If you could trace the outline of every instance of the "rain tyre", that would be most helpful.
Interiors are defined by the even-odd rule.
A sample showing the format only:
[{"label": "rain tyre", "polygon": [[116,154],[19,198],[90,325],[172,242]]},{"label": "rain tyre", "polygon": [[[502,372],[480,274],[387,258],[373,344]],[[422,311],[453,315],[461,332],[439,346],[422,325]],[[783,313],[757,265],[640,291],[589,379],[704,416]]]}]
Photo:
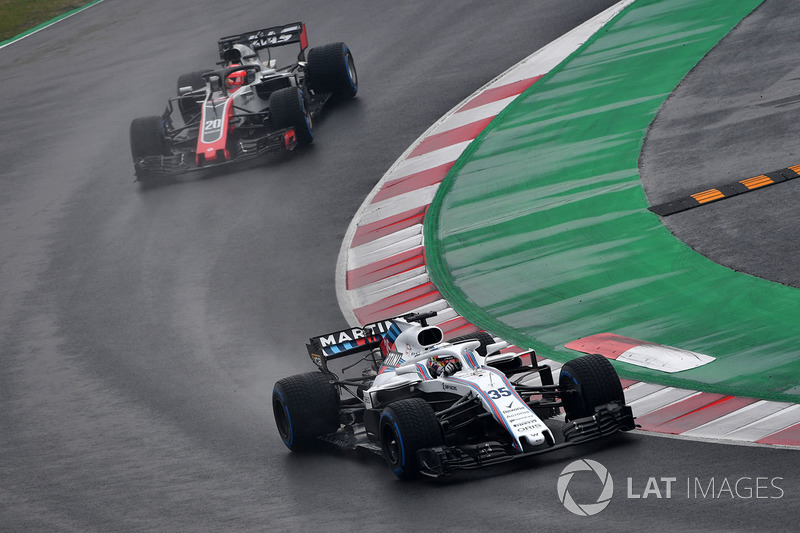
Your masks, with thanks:
[{"label": "rain tyre", "polygon": [[169,155],[169,150],[163,132],[163,125],[161,116],[148,116],[134,119],[131,123],[130,130],[130,143],[132,156],[135,161],[143,157],[154,156]]},{"label": "rain tyre", "polygon": [[[199,115],[201,111],[201,106],[196,97],[187,96],[178,98],[178,105],[180,112],[185,124],[189,124],[195,121],[199,120]],[[202,75],[210,70],[202,70],[180,75],[177,81],[177,86],[178,96],[180,96],[179,90],[183,87],[191,86],[193,91],[204,88],[205,86],[205,81]]]},{"label": "rain tyre", "polygon": [[379,425],[379,433],[382,452],[393,473],[399,478],[404,480],[416,478],[420,471],[420,466],[417,456],[417,450],[443,445],[444,441],[442,430],[437,418],[431,406],[420,398],[409,398],[390,403],[381,413]]},{"label": "rain tyre", "polygon": [[487,355],[486,350],[488,346],[495,343],[495,341],[492,335],[484,331],[480,331],[464,335],[448,340],[449,343],[453,344],[457,344],[476,340],[480,342],[480,344],[476,351],[477,351],[478,355],[485,357]]},{"label": "rain tyre", "polygon": [[311,372],[287,377],[280,380],[274,386],[272,397],[273,412],[277,428],[283,442],[291,451],[303,451],[313,448],[318,442],[319,437],[335,432],[339,427],[339,394],[336,387],[325,374],[318,372]]},{"label": "rain tyre", "polygon": [[337,98],[341,100],[355,97],[358,91],[358,78],[352,54],[345,43],[337,42],[313,48],[308,52],[308,84],[316,92],[331,93]]},{"label": "rain tyre", "polygon": [[312,121],[304,102],[302,92],[297,87],[287,87],[275,91],[270,95],[269,104],[270,121],[273,129],[278,130],[286,128],[294,128],[298,144],[302,146],[309,145],[313,140]]},{"label": "rain tyre", "polygon": [[596,407],[616,401],[620,406],[625,404],[624,393],[618,376],[614,368],[607,358],[597,354],[590,354],[570,361],[562,366],[559,378],[559,387],[563,390],[575,392],[562,395],[562,401],[567,420],[573,420],[594,415]]}]

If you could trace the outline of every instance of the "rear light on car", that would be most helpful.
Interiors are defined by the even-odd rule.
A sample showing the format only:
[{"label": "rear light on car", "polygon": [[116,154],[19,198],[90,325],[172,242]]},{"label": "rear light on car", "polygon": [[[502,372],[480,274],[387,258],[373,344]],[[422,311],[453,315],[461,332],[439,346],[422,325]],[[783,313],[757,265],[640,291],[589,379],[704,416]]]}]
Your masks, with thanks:
[{"label": "rear light on car", "polygon": [[297,146],[297,141],[294,129],[289,129],[284,135],[284,142],[286,150],[289,151],[293,149]]}]

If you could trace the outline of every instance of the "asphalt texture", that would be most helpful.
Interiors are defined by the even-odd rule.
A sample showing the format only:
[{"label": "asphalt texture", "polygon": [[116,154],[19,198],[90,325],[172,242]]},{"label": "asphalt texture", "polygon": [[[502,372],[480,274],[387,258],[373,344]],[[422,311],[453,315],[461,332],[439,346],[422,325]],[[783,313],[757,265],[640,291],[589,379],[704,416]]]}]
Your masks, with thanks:
[{"label": "asphalt texture", "polygon": [[[768,0],[757,9],[688,75],[663,106],[648,133],[641,158],[640,175],[650,203],[654,205],[798,164],[800,157],[797,140],[800,130],[797,116],[800,111],[800,69],[797,62],[800,38],[792,26],[800,15],[800,4],[787,0]],[[800,182],[789,181],[665,217],[661,220],[676,236],[698,252],[719,264],[741,272],[794,287],[800,287],[800,248],[797,243],[794,207],[800,199]],[[764,38],[765,29],[771,35],[780,38]]]},{"label": "asphalt texture", "polygon": [[[623,530],[791,530],[800,492],[795,452],[757,447],[734,447],[632,435],[510,467],[460,476],[443,483],[400,483],[378,458],[359,459],[332,453],[293,455],[279,441],[268,403],[275,379],[312,369],[303,346],[309,336],[346,327],[336,302],[333,276],[340,243],[352,215],[385,169],[435,120],[497,74],[613,3],[571,1],[430,3],[377,1],[366,4],[331,2],[169,2],[109,0],[0,51],[1,124],[0,265],[0,531],[253,531],[419,531],[509,527],[552,531],[575,527]],[[299,19],[307,23],[311,45],[344,40],[354,53],[361,86],[358,99],[331,109],[315,124],[317,137],[309,150],[255,167],[188,179],[143,191],[134,182],[127,135],[131,118],[160,113],[179,75],[214,63],[217,37]],[[555,483],[567,462],[586,457],[606,465],[616,484],[610,507],[590,518],[571,515],[559,502]],[[626,496],[626,479],[631,477],[631,494],[643,496],[650,476],[677,478],[670,498],[649,491],[647,499]],[[576,499],[597,497],[596,479],[576,477],[569,487]],[[735,498],[719,488],[746,477]]]}]

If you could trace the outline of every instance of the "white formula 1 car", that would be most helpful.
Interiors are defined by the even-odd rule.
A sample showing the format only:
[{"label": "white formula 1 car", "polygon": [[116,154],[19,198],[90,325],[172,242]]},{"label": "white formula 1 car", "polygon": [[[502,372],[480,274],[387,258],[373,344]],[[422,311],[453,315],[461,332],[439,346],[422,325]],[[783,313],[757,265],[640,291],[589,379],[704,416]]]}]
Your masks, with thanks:
[{"label": "white formula 1 car", "polygon": [[[383,455],[395,475],[405,480],[421,474],[433,477],[448,475],[458,469],[471,469],[551,451],[635,428],[633,412],[625,403],[622,387],[613,366],[601,355],[587,355],[568,362],[562,367],[557,385],[548,366],[537,364],[534,352],[499,353],[507,345],[482,332],[444,342],[441,329],[426,323],[435,313],[405,315],[400,318],[311,338],[307,348],[319,371],[282,378],[275,384],[272,399],[275,421],[282,440],[291,451],[307,450],[324,441],[346,449],[366,449]],[[363,362],[361,377],[342,379],[329,367],[333,360],[363,352],[363,357],[343,370]],[[543,420],[558,415],[563,408],[566,416],[559,439]]]}]

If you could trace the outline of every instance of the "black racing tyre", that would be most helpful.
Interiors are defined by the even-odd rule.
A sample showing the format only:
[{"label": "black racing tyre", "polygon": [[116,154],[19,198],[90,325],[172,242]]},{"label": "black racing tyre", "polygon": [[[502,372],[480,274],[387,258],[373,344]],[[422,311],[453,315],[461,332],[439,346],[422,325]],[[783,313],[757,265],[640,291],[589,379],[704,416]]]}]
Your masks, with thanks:
[{"label": "black racing tyre", "polygon": [[[183,97],[178,99],[178,106],[185,124],[189,124],[194,118],[198,116],[201,110],[201,106],[195,97]],[[210,70],[202,70],[180,75],[177,81],[177,86],[178,96],[180,96],[180,88],[190,86],[194,90],[200,89],[205,87],[205,81],[202,75]]]},{"label": "black racing tyre", "polygon": [[559,385],[560,389],[577,392],[562,395],[562,401],[567,420],[571,420],[594,415],[596,407],[613,402],[618,402],[620,406],[625,404],[624,393],[618,375],[609,360],[599,354],[591,354],[574,359],[563,365],[560,372]]},{"label": "black racing tyre", "polygon": [[335,432],[339,427],[339,395],[336,387],[325,374],[318,372],[311,372],[287,377],[280,380],[274,386],[272,397],[273,413],[278,431],[285,445],[292,451],[301,451],[310,449],[317,443],[319,437]]},{"label": "black racing tyre", "polygon": [[431,406],[420,398],[409,398],[390,403],[381,413],[379,425],[379,432],[380,442],[384,457],[395,475],[401,479],[412,479],[418,475],[420,468],[417,457],[417,450],[442,445],[445,440],[438,420]]},{"label": "black racing tyre", "polygon": [[358,78],[352,54],[345,43],[337,42],[313,48],[308,53],[308,84],[315,92],[328,92],[340,99],[347,99],[355,97],[358,91]]},{"label": "black racing tyre", "polygon": [[134,119],[131,123],[130,130],[130,143],[132,156],[135,161],[143,157],[154,156],[169,155],[169,151],[163,133],[162,117],[158,116],[148,116]]},{"label": "black racing tyre", "polygon": [[273,92],[270,96],[269,103],[270,122],[275,130],[287,128],[294,128],[298,144],[302,146],[309,145],[313,141],[312,120],[306,108],[301,91],[295,87],[286,87]]},{"label": "black racing tyre", "polygon": [[487,332],[483,331],[463,335],[449,340],[447,341],[452,344],[457,344],[476,340],[480,342],[480,344],[476,351],[480,355],[485,357],[487,355],[486,350],[488,346],[495,343],[493,336]]}]

